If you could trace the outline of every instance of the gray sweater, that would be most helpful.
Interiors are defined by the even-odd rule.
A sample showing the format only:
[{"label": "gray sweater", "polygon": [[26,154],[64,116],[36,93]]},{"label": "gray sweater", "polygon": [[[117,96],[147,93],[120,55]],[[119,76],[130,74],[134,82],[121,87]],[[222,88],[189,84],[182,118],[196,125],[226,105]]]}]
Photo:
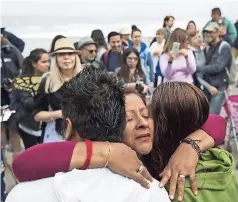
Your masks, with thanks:
[{"label": "gray sweater", "polygon": [[200,72],[204,75],[203,79],[213,86],[217,88],[227,87],[228,85],[229,79],[226,70],[229,66],[231,62],[232,58],[231,48],[229,44],[225,42],[223,42],[227,44],[222,47],[221,52],[219,52],[219,47],[221,43],[220,41],[219,43],[214,46],[208,46],[210,47],[206,49],[206,64],[204,65],[198,65],[197,68],[198,72]]}]

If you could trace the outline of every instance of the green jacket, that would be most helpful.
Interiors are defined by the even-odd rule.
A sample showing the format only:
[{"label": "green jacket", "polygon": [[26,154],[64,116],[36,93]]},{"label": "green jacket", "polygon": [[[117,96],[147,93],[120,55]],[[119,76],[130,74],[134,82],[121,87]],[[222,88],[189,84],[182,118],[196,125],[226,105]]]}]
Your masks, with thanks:
[{"label": "green jacket", "polygon": [[[226,32],[232,42],[234,42],[236,39],[238,33],[237,32],[236,28],[233,23],[229,20],[227,18],[223,17],[222,19],[225,24],[226,28]],[[213,21],[209,21],[202,30],[203,35],[204,35],[204,31],[205,27],[207,27],[208,24],[212,22]]]},{"label": "green jacket", "polygon": [[[196,197],[192,192],[191,187],[189,179],[186,178],[184,199],[183,202],[238,202],[238,185],[236,177],[234,173],[234,161],[230,153],[226,151],[219,148],[213,148],[202,154],[197,166],[196,171],[196,179],[198,187],[198,194]],[[172,201],[175,202],[176,200]]]}]

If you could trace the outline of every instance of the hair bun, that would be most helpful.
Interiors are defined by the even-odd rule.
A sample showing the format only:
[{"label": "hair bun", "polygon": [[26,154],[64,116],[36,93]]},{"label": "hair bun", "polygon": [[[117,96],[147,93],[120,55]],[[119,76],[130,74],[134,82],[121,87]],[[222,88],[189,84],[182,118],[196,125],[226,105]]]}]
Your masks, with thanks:
[{"label": "hair bun", "polygon": [[132,25],[131,29],[132,27],[132,30],[138,30],[137,26],[136,25]]}]

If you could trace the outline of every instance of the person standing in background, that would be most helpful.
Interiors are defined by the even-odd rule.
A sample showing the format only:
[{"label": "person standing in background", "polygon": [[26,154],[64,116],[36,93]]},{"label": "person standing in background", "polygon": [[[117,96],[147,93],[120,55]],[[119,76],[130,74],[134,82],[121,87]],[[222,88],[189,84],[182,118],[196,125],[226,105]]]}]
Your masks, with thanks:
[{"label": "person standing in background", "polygon": [[124,83],[125,89],[125,91],[133,92],[137,93],[146,94],[148,91],[148,87],[145,83],[146,81],[146,77],[143,71],[141,66],[140,55],[138,51],[134,48],[129,48],[124,51],[124,52],[122,56],[122,67],[118,70],[117,75],[125,84]]},{"label": "person standing in background", "polygon": [[196,23],[193,21],[189,21],[189,22],[186,29],[188,31],[196,30]]},{"label": "person standing in background", "polygon": [[[192,83],[194,82],[193,77],[193,75],[196,71],[196,61],[194,56],[191,50],[188,49],[188,43],[186,31],[182,29],[178,28],[176,28],[172,33],[164,49],[163,53],[160,58],[160,66],[162,74],[164,77],[164,82],[179,81],[187,82],[188,83]],[[172,51],[173,43],[175,42],[180,43],[180,50],[176,53]]]},{"label": "person standing in background", "polygon": [[151,82],[152,84],[154,81],[154,67],[152,55],[149,48],[147,46],[144,42],[142,42],[141,30],[140,30],[134,25],[133,24],[131,35],[132,41],[129,46],[131,48],[135,48],[140,53],[140,57],[142,69],[146,76],[146,85],[151,86]]},{"label": "person standing in background", "polygon": [[90,37],[82,37],[78,43],[78,49],[80,53],[80,58],[81,64],[85,65],[89,63],[93,64],[96,67],[103,69],[107,69],[103,62],[96,60],[97,52],[98,48],[97,46],[98,44]]},{"label": "person standing in background", "polygon": [[27,149],[41,142],[42,131],[41,122],[35,121],[35,120],[32,114],[34,106],[34,97],[36,94],[41,81],[41,77],[44,73],[48,72],[49,66],[49,56],[46,50],[42,49],[35,49],[31,51],[29,56],[24,59],[22,67],[22,71],[20,75],[13,80],[14,87],[12,93],[13,100],[10,107],[11,109],[17,111],[12,116],[17,123],[18,131],[24,143],[25,149]]},{"label": "person standing in background", "polygon": [[96,42],[98,47],[97,52],[96,60],[100,61],[100,60],[102,56],[108,49],[107,43],[106,43],[104,35],[102,31],[98,29],[97,30],[93,30],[91,34],[91,38],[95,41],[93,42]]},{"label": "person standing in background", "polygon": [[[168,41],[169,37],[172,32],[172,28],[174,24],[175,19],[174,17],[170,15],[171,16],[166,16],[164,19],[163,25],[165,36],[165,43]],[[152,43],[156,41],[156,37],[155,37],[150,44],[151,46],[152,44]]]},{"label": "person standing in background", "polygon": [[25,42],[21,39],[16,36],[12,33],[5,30],[5,28],[1,28],[1,32],[6,39],[14,46],[22,53],[24,49],[25,45]]},{"label": "person standing in background", "polygon": [[203,30],[212,22],[216,22],[218,23],[220,27],[219,30],[219,34],[223,39],[224,40],[231,44],[236,40],[237,35],[237,31],[235,27],[231,22],[231,21],[226,18],[227,17],[222,17],[222,13],[220,9],[221,8],[213,8],[211,12],[211,16],[212,20],[207,23],[203,29]]},{"label": "person standing in background", "polygon": [[58,142],[63,141],[63,128],[61,105],[61,95],[59,91],[62,86],[65,82],[70,80],[84,68],[81,65],[78,55],[79,51],[75,50],[73,43],[70,39],[66,38],[62,38],[57,40],[55,45],[55,49],[52,55],[52,59],[51,64],[50,71],[44,75],[42,79],[38,90],[36,95],[34,99],[34,110],[32,113],[36,121],[40,121],[44,123],[43,142]]},{"label": "person standing in background", "polygon": [[164,22],[163,27],[165,30],[165,41],[167,42],[169,37],[172,32],[172,28],[174,24],[175,18],[172,16],[167,16],[164,18]]},{"label": "person standing in background", "polygon": [[225,99],[225,92],[227,89],[229,81],[229,77],[227,73],[230,64],[232,60],[232,56],[231,49],[230,45],[226,42],[221,40],[219,33],[219,26],[216,22],[212,22],[206,27],[204,31],[207,39],[208,45],[205,50],[206,60],[205,65],[197,65],[197,72],[204,74],[204,80],[208,83],[215,87],[218,91],[216,95],[211,95],[205,92],[206,95],[210,104],[210,113],[219,115],[223,104]]},{"label": "person standing in background", "polygon": [[123,53],[121,37],[119,33],[114,31],[108,34],[108,42],[110,46],[110,49],[108,50],[102,55],[101,60],[107,67],[108,71],[111,72],[115,72],[117,68],[121,67],[121,56]]},{"label": "person standing in background", "polygon": [[157,85],[157,83],[161,83],[162,81],[162,76],[160,81],[158,81],[158,77],[159,77],[156,73],[156,68],[158,64],[159,60],[160,57],[163,51],[165,44],[165,38],[164,38],[165,36],[164,29],[160,29],[156,31],[156,41],[152,43],[151,47],[150,47],[153,58],[154,68],[155,78],[155,82],[154,87],[158,86]]},{"label": "person standing in background", "polygon": [[[202,34],[200,31],[196,30],[189,30],[188,32],[187,30],[188,37],[188,41],[189,43],[188,48],[193,51],[193,53],[195,57],[197,66],[201,66],[206,64],[206,56],[204,51],[205,47],[204,46]],[[197,71],[193,76],[194,81],[194,85],[201,89],[202,90],[207,89],[205,90],[210,92],[209,93],[213,96],[217,94],[218,92],[217,88],[213,86],[208,83],[203,79],[203,75],[201,73],[197,73]]]},{"label": "person standing in background", "polygon": [[130,39],[131,29],[129,28],[125,28],[127,27],[123,28],[120,30],[120,32],[122,43],[122,48],[125,49],[129,47],[129,43],[131,42]]},{"label": "person standing in background", "polygon": [[[238,36],[237,34],[236,40],[235,40],[232,48],[232,52],[233,56],[235,59],[236,61],[238,58]],[[238,19],[235,24],[234,24],[238,34]]]},{"label": "person standing in background", "polygon": [[[1,34],[1,64],[0,62],[1,68],[1,106],[8,105],[9,107],[12,101],[12,82],[15,77],[19,75],[21,68],[23,57],[18,49],[14,46],[5,38],[3,34]],[[20,137],[17,131],[17,129],[15,121],[10,117],[10,118],[7,122],[1,123],[1,137],[3,152],[5,152],[5,147],[7,143],[7,132],[9,132],[10,141],[12,148],[13,152],[13,156],[14,156],[21,151],[20,141]]]}]

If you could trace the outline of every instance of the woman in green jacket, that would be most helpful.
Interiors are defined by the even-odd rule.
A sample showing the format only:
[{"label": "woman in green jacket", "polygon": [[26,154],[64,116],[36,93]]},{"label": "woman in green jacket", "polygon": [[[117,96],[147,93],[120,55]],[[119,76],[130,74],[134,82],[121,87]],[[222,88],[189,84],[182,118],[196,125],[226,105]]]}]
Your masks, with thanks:
[{"label": "woman in green jacket", "polygon": [[[230,153],[220,148],[213,148],[201,154],[196,142],[197,141],[184,141],[184,138],[193,131],[201,127],[207,119],[209,112],[209,104],[204,94],[196,86],[183,82],[172,82],[168,83],[163,83],[154,90],[152,101],[152,114],[155,125],[155,131],[159,131],[159,136],[157,141],[155,140],[154,147],[157,147],[157,152],[152,152],[150,158],[152,160],[147,167],[153,177],[158,178],[164,165],[168,165],[169,159],[181,142],[184,144],[190,144],[198,154],[199,158],[195,173],[189,176],[184,173],[180,173],[178,180],[178,187],[185,187],[183,202],[234,202],[238,200],[238,186],[235,174],[234,173],[234,161]],[[194,195],[191,189],[190,178],[194,178],[195,175],[198,188],[198,196]],[[159,168],[153,165],[160,165]]]}]

